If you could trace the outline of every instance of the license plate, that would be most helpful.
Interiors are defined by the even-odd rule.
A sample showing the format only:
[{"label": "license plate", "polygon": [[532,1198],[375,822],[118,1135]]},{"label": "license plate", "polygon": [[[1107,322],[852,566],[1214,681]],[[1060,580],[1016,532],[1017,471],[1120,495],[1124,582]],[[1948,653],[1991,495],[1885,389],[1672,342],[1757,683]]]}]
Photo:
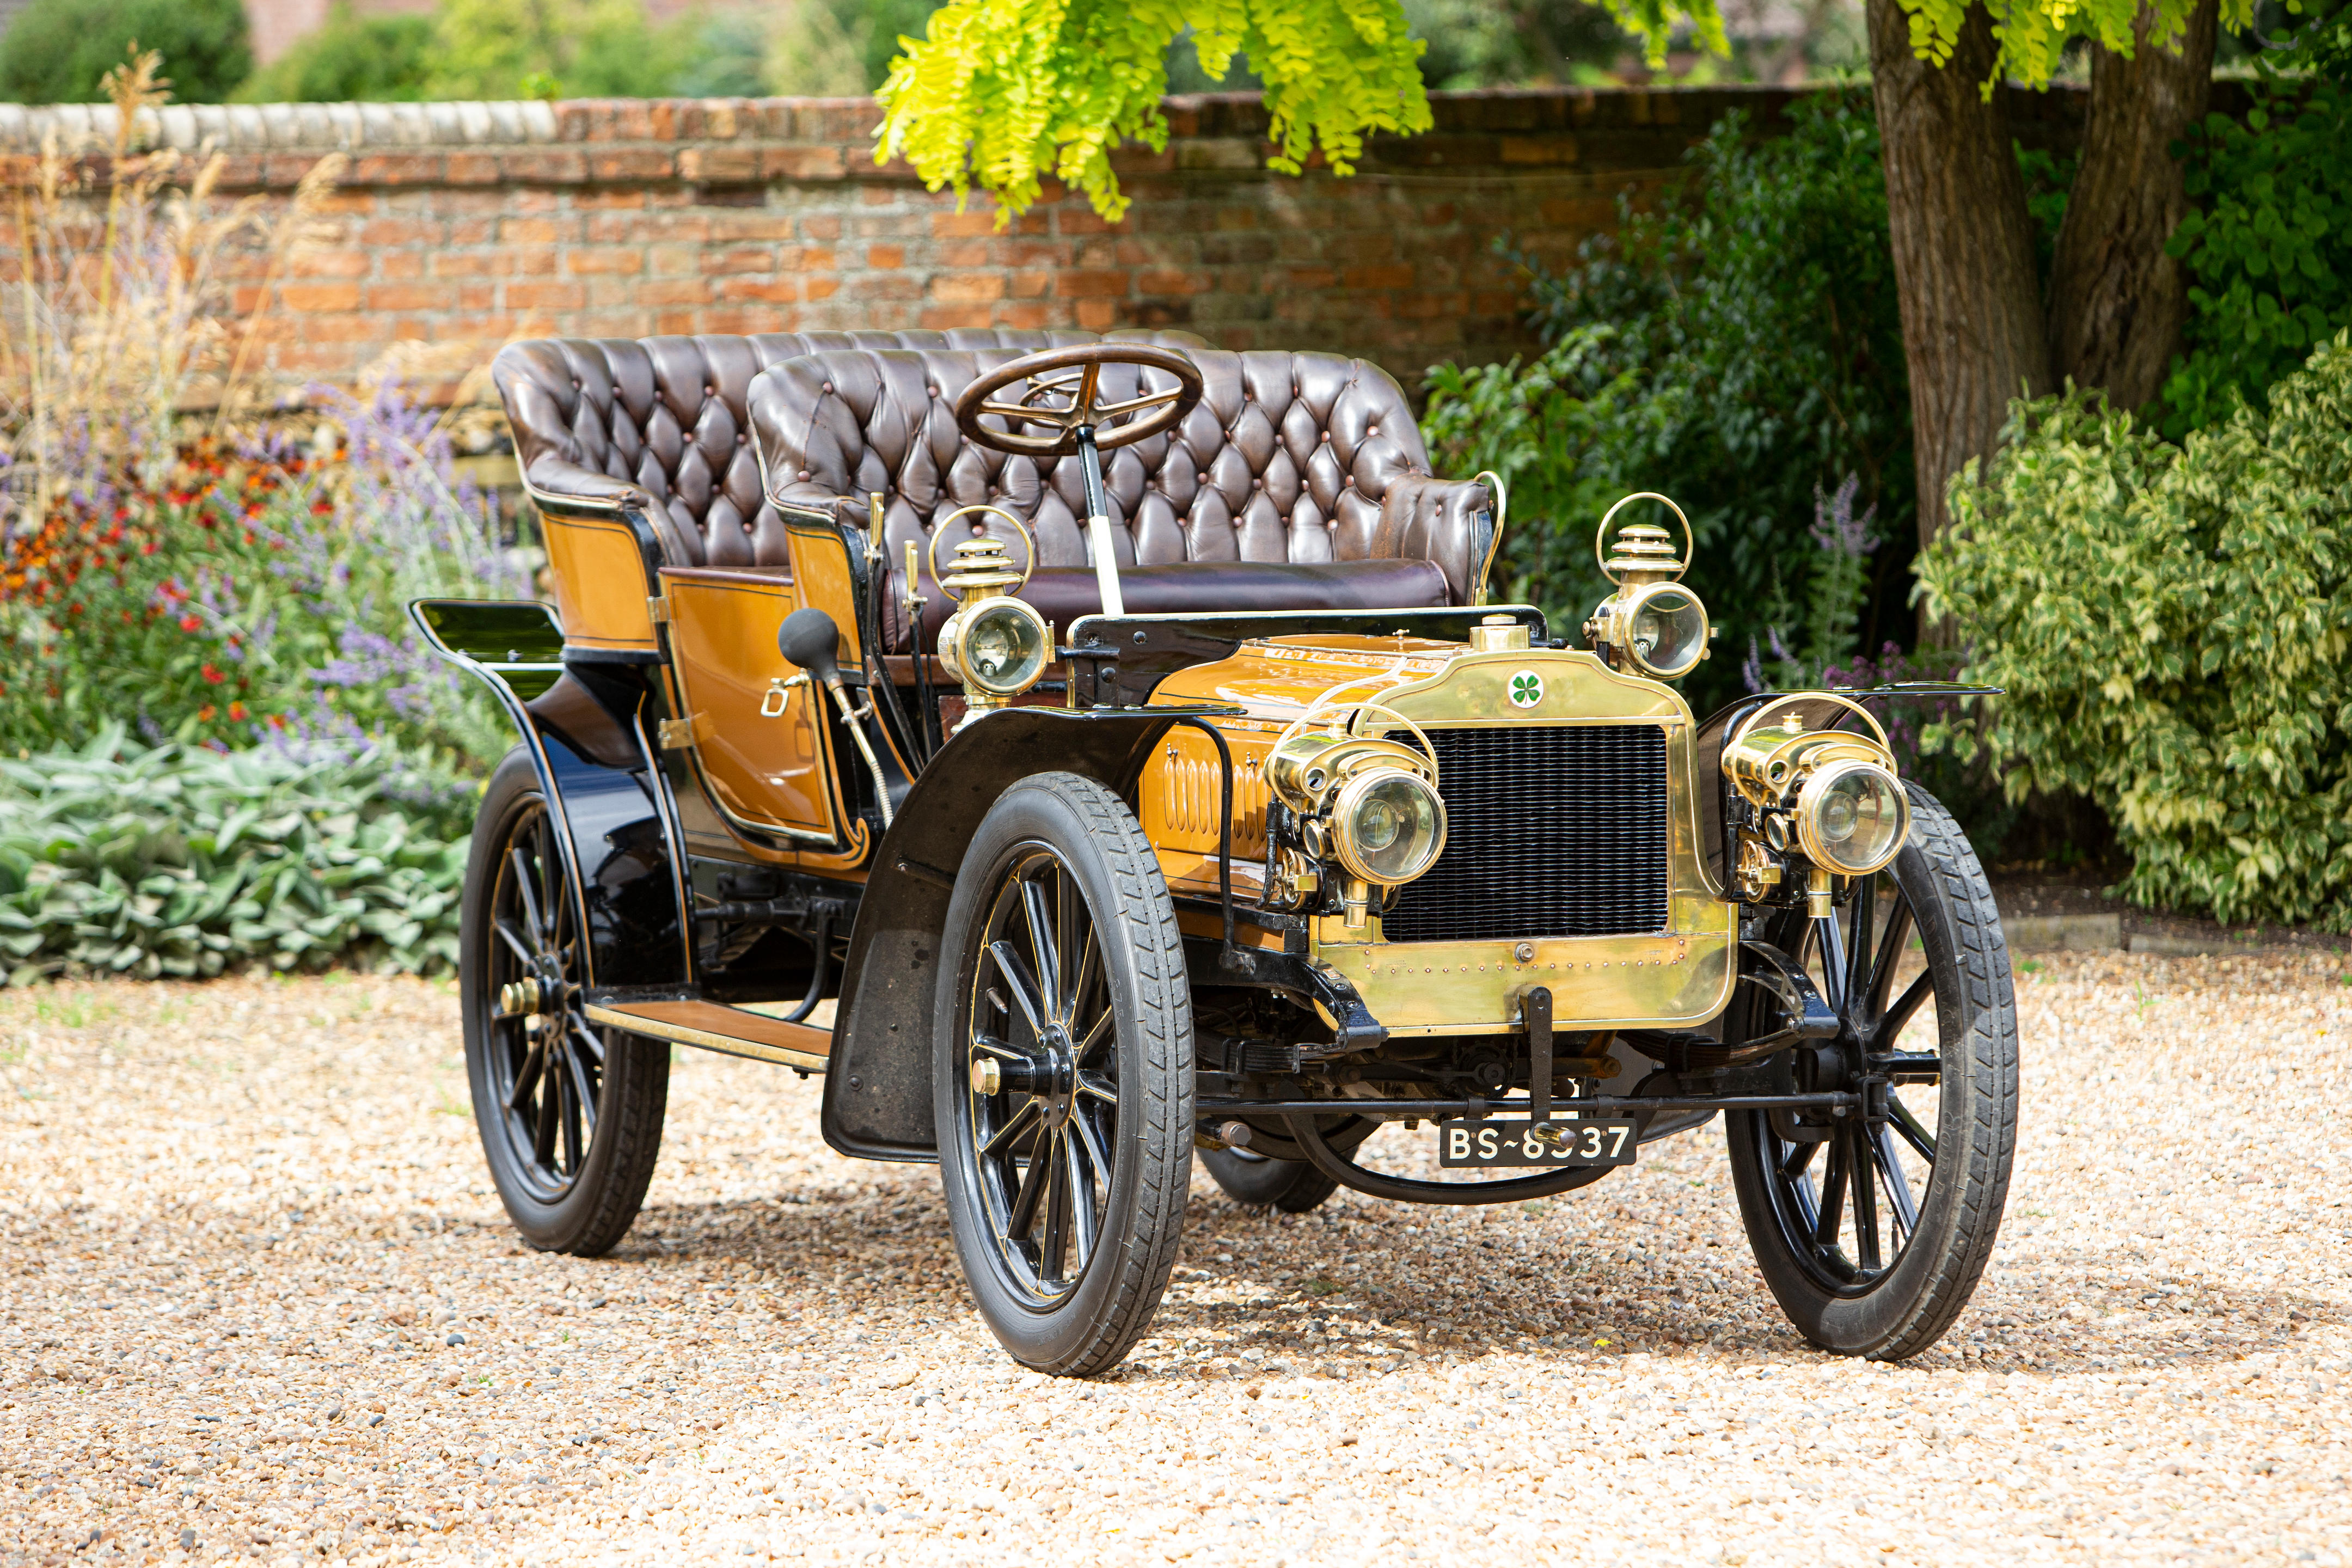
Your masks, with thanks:
[{"label": "license plate", "polygon": [[1437,1122],[1440,1166],[1449,1168],[1612,1166],[1635,1164],[1639,1125],[1633,1120],[1587,1120],[1550,1122],[1539,1137],[1532,1121],[1462,1120]]}]

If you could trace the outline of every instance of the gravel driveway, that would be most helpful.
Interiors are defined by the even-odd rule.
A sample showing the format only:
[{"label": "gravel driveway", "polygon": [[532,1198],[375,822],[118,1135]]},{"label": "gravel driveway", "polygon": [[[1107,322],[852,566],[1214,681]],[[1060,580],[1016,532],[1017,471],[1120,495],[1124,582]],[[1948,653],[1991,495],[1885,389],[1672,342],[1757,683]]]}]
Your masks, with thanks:
[{"label": "gravel driveway", "polygon": [[0,995],[0,1560],[652,1562],[775,1557],[825,1563],[1846,1563],[2318,1562],[2352,1560],[2352,1292],[2347,1292],[2352,994],[2341,959],[2054,957],[2023,967],[2027,1116],[2003,1245],[1972,1310],[1944,1345],[1899,1369],[1822,1358],[1794,1339],[1752,1271],[1714,1128],[1674,1140],[1585,1194],[1496,1212],[1393,1207],[1344,1194],[1305,1219],[1241,1211],[1200,1179],[1185,1252],[1153,1339],[1108,1380],[1063,1383],[1013,1369],[965,1306],[932,1172],[840,1161],[816,1137],[817,1083],[688,1052],[674,1071],[668,1138],[647,1211],[616,1256],[590,1263],[524,1252],[501,1221],[467,1115],[453,993],[444,984],[371,979],[57,985]]}]

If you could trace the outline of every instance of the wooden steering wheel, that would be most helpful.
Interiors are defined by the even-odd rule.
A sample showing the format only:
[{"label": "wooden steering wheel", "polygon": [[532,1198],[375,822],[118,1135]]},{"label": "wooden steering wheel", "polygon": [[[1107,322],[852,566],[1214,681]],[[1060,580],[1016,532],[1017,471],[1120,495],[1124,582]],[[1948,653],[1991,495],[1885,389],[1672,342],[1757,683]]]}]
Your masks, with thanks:
[{"label": "wooden steering wheel", "polygon": [[[1091,429],[1094,447],[1109,450],[1138,442],[1173,427],[1199,403],[1204,387],[1202,374],[1186,354],[1173,349],[1139,342],[1102,342],[1045,351],[1013,359],[971,383],[956,400],[955,417],[963,435],[977,444],[1007,453],[1034,457],[1061,457],[1079,450],[1081,430]],[[1115,363],[1162,372],[1176,378],[1175,387],[1114,403],[1098,402],[1101,368]],[[1019,382],[1027,384],[1018,398],[1000,399],[994,395]],[[987,414],[1013,422],[1010,429],[996,429],[982,423]],[[1022,426],[1045,426],[1049,433],[1032,434]]]}]

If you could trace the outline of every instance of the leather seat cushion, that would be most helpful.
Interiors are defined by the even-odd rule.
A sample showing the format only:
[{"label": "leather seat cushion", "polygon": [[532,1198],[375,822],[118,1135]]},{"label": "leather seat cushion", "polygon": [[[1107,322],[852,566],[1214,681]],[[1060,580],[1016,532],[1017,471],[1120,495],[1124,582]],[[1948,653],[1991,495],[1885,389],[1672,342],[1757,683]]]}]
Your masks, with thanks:
[{"label": "leather seat cushion", "polygon": [[[1447,578],[1437,563],[1416,559],[1369,559],[1310,563],[1233,562],[1194,563],[1122,568],[1118,577],[1125,609],[1129,614],[1161,614],[1444,607],[1449,602]],[[1037,569],[1019,595],[1050,622],[1060,638],[1076,619],[1102,611],[1097,579],[1092,568],[1058,567]],[[888,579],[885,625],[890,652],[909,652],[903,579],[894,571]],[[956,605],[933,588],[924,607],[922,647],[934,651],[939,630]]]}]

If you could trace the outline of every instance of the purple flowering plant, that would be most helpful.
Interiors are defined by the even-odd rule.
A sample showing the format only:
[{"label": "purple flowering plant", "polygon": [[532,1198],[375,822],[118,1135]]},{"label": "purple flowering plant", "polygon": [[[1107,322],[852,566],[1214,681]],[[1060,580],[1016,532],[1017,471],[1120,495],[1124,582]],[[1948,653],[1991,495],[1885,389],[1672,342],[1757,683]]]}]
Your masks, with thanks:
[{"label": "purple flowering plant", "polygon": [[127,725],[144,739],[230,750],[257,744],[323,760],[348,761],[382,748],[416,760],[425,775],[479,773],[509,743],[502,716],[422,648],[404,613],[407,600],[438,594],[531,595],[529,552],[505,542],[497,499],[457,474],[441,419],[387,382],[368,397],[315,389],[308,439],[273,433],[181,447],[169,467],[113,465],[52,498],[41,517],[9,514],[0,539],[0,746],[13,752],[82,743],[110,723]]}]

